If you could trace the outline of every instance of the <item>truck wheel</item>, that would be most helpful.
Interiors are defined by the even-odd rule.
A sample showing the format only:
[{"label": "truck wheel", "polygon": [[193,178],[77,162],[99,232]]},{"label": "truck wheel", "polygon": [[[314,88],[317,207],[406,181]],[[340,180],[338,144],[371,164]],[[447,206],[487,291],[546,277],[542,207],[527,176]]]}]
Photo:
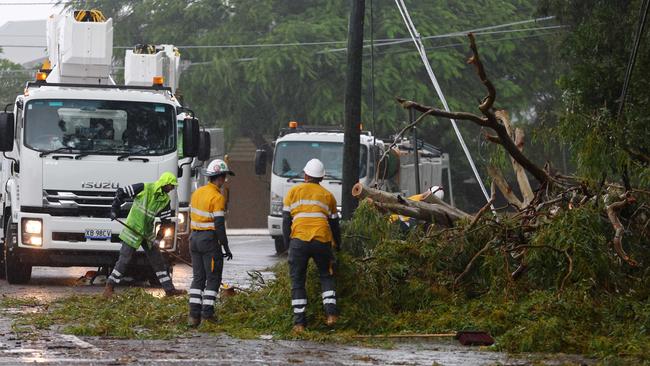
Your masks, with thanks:
[{"label": "truck wheel", "polygon": [[5,274],[7,281],[11,284],[25,284],[30,281],[32,272],[32,266],[25,264],[19,262],[18,258],[9,253],[8,247],[17,243],[18,236],[17,235],[17,225],[9,221],[7,225],[8,230],[5,234],[5,242],[3,254],[5,266]]},{"label": "truck wheel", "polygon": [[0,279],[5,279],[6,277],[6,269],[4,255],[4,240],[0,241]]},{"label": "truck wheel", "polygon": [[285,247],[284,241],[282,236],[278,237],[273,237],[275,245],[276,253],[277,255],[281,255],[285,254],[288,250],[289,249]]}]

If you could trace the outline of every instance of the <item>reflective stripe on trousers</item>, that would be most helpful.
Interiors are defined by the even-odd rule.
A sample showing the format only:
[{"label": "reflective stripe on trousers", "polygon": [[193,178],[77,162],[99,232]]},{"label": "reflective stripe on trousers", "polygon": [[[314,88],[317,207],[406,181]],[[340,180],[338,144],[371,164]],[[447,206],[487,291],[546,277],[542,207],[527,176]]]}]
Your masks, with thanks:
[{"label": "reflective stripe on trousers", "polygon": [[190,290],[190,315],[196,318],[201,317],[205,318],[214,316],[214,307],[221,282],[223,267],[223,258],[221,248],[217,241],[215,232],[211,230],[205,230],[201,231],[192,231],[190,238],[190,251],[192,262],[193,277]]},{"label": "reflective stripe on trousers", "polygon": [[321,281],[321,285],[324,309],[327,315],[338,315],[338,310],[336,304],[335,281],[333,272],[330,270],[334,268],[335,259],[331,248],[329,244],[317,241],[305,242],[298,239],[292,239],[290,243],[288,263],[289,263],[292,286],[292,305],[294,317],[294,324],[299,324],[306,325],[306,317],[307,293],[305,287],[307,267],[309,259],[312,257],[319,271],[319,277]]}]

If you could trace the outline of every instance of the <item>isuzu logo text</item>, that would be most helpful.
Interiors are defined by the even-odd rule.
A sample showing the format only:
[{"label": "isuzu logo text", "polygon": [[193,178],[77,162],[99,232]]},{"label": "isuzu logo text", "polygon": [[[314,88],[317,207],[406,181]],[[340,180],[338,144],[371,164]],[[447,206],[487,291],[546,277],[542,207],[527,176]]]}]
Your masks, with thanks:
[{"label": "isuzu logo text", "polygon": [[81,186],[85,189],[118,189],[119,187],[119,183],[115,182],[102,182],[96,181],[98,182],[87,181],[89,182],[82,182]]}]

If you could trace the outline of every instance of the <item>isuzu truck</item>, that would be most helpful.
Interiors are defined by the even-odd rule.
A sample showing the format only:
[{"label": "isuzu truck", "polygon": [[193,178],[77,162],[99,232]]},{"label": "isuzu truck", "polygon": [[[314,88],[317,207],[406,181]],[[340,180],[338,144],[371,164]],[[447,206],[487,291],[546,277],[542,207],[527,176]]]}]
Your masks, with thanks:
[{"label": "isuzu truck", "polygon": [[[182,159],[191,160],[198,154],[199,129],[197,120],[184,110],[169,86],[165,86],[164,75],[155,75],[147,81],[131,77],[129,85],[116,85],[110,75],[113,44],[113,19],[106,19],[97,11],[76,11],[70,15],[54,15],[47,20],[49,65],[38,73],[35,80],[27,83],[24,92],[0,114],[1,185],[0,276],[5,276],[10,283],[27,283],[30,279],[33,266],[111,266],[119,255],[121,224],[109,219],[111,206],[117,188],[140,182],[153,182],[164,172],[176,173],[180,180],[191,179],[190,174],[183,174]],[[160,245],[163,250],[173,252],[176,244],[176,233],[169,229]],[[150,273],[139,269],[148,264],[140,251],[133,263],[133,273]],[[118,215],[125,219],[131,205],[127,201]],[[172,198],[172,209],[178,214],[178,199]],[[141,74],[139,78],[150,77],[149,73]],[[179,132],[179,117],[183,127]]]}]

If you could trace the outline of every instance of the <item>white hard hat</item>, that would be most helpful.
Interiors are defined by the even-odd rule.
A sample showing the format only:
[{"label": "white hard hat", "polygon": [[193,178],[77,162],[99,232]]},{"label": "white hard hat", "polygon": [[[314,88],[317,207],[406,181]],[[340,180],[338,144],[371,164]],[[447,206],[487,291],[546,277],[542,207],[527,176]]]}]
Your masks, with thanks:
[{"label": "white hard hat", "polygon": [[219,159],[215,159],[209,163],[206,169],[203,169],[201,173],[204,175],[209,177],[223,174],[227,174],[232,176],[236,175],[231,171],[230,171],[228,166],[223,160]]},{"label": "white hard hat", "polygon": [[305,174],[311,177],[316,178],[320,178],[324,177],[325,173],[325,171],[323,163],[318,159],[312,159],[308,161],[303,170]]},{"label": "white hard hat", "polygon": [[444,192],[442,188],[442,187],[433,185],[435,186],[430,187],[429,190],[434,195],[441,200],[444,199]]}]

